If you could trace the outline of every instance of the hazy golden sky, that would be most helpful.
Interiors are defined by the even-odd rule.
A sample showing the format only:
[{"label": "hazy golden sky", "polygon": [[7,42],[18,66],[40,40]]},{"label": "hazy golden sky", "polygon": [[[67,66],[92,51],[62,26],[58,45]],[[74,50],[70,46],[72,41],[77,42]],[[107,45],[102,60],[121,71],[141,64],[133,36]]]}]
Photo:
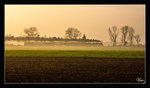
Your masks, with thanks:
[{"label": "hazy golden sky", "polygon": [[[107,42],[111,41],[109,39],[108,28],[113,26],[115,25],[119,28],[120,28],[125,25],[127,25],[132,26],[135,30],[135,34],[140,34],[143,43],[145,40],[145,6],[146,5],[142,4],[140,5],[5,5],[5,35],[10,34],[17,36],[24,34],[23,30],[32,26],[37,27],[38,30],[41,36],[46,35],[49,37],[55,37],[53,36],[60,37],[64,37],[65,33],[65,31],[68,27],[72,27],[77,28],[81,31],[81,33],[86,35],[88,37],[86,38],[94,39],[98,39],[104,41],[102,42]],[[120,41],[121,33],[119,35],[118,41]]]}]

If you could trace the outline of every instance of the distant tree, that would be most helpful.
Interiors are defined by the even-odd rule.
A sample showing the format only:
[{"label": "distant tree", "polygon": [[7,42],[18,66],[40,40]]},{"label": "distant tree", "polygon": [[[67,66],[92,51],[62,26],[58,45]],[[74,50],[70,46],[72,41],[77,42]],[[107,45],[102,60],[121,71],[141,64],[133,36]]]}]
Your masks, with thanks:
[{"label": "distant tree", "polygon": [[111,30],[110,28],[108,29],[111,42],[113,42],[113,46],[116,46],[117,39],[119,31],[118,30],[116,26],[113,26]]},{"label": "distant tree", "polygon": [[67,38],[72,39],[76,39],[81,36],[81,33],[77,28],[73,28],[71,27],[67,29],[65,34]]},{"label": "distant tree", "polygon": [[45,38],[48,36],[44,35],[44,39]]},{"label": "distant tree", "polygon": [[10,38],[14,38],[14,36],[10,34],[8,35],[7,35],[4,37]]},{"label": "distant tree", "polygon": [[26,37],[38,37],[39,35],[38,31],[36,27],[29,27],[31,28],[24,29],[24,33],[28,36]]},{"label": "distant tree", "polygon": [[5,36],[5,40],[14,40],[16,38],[12,35],[10,34]]},{"label": "distant tree", "polygon": [[131,26],[128,31],[129,35],[128,38],[130,42],[130,46],[134,45],[133,44],[134,35],[135,31]]},{"label": "distant tree", "polygon": [[141,40],[139,33],[138,35],[135,35],[134,37],[137,43],[138,46],[139,44],[139,43]]},{"label": "distant tree", "polygon": [[85,33],[82,38],[82,39],[86,39]]},{"label": "distant tree", "polygon": [[13,35],[10,34],[7,36],[11,37],[15,37]]},{"label": "distant tree", "polygon": [[58,38],[56,37],[52,37],[52,39],[56,40]]},{"label": "distant tree", "polygon": [[127,44],[127,36],[129,28],[129,26],[125,26],[121,28],[122,36],[121,41],[125,47]]},{"label": "distant tree", "polygon": [[40,37],[39,33],[37,36],[38,37]]}]

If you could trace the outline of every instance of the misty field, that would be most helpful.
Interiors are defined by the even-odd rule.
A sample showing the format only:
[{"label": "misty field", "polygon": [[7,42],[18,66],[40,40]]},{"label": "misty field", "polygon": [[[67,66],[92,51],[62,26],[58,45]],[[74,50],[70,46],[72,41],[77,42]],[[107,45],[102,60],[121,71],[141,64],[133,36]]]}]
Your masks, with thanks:
[{"label": "misty field", "polygon": [[15,82],[24,83],[86,83],[107,83],[117,83],[115,82],[122,83],[128,83],[132,82],[134,83],[138,83],[137,78],[145,79],[145,70],[144,66],[145,62],[144,63],[145,57],[145,49],[142,47],[60,47],[39,47],[22,46],[16,47],[18,46],[14,47],[5,47],[5,81],[8,83],[17,83]]}]

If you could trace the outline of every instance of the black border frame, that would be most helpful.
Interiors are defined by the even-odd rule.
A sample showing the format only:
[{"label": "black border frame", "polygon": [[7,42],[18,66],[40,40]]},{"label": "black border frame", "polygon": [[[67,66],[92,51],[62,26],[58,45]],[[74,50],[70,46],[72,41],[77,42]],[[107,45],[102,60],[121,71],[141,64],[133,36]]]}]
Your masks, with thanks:
[{"label": "black border frame", "polygon": [[[149,15],[150,7],[150,1],[148,0],[89,0],[91,1],[85,0],[52,0],[1,0],[0,3],[1,12],[0,19],[1,29],[0,36],[1,42],[0,40],[0,45],[1,53],[0,51],[1,56],[0,63],[0,79],[1,77],[0,86],[2,88],[6,88],[11,87],[15,88],[22,87],[20,88],[24,87],[28,88],[39,87],[45,88],[46,87],[59,87],[63,88],[70,87],[86,87],[90,88],[101,87],[111,87],[120,88],[124,87],[139,88],[148,88],[150,81],[150,62],[149,57],[150,59],[149,52],[150,46],[149,48],[150,43],[149,42],[150,40],[148,36],[149,31],[150,27],[149,29],[150,13]],[[4,84],[4,62],[3,64],[4,60],[4,35],[5,31],[4,27],[5,23],[4,24],[5,17],[4,19],[5,4],[145,4],[146,6],[146,28],[145,26],[146,34],[146,84]]]}]

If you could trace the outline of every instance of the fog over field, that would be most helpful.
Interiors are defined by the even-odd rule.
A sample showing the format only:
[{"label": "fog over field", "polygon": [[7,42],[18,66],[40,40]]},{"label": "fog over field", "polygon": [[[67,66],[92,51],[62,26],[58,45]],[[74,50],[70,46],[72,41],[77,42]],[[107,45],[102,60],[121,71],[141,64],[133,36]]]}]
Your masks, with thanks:
[{"label": "fog over field", "polygon": [[[110,41],[108,32],[108,28],[113,26],[117,26],[119,29],[123,26],[127,25],[133,27],[135,30],[135,34],[140,34],[142,44],[145,43],[145,5],[140,4],[142,5],[5,5],[5,35],[7,35],[11,34],[15,36],[22,36],[24,35],[23,30],[30,27],[37,27],[38,30],[40,34],[40,36],[44,36],[45,35],[48,37],[65,37],[65,29],[66,31],[68,27],[73,27],[78,29],[81,31],[82,35],[85,34],[87,38],[94,39],[102,40],[106,45]],[[118,42],[120,42],[121,32],[117,41]]]}]

